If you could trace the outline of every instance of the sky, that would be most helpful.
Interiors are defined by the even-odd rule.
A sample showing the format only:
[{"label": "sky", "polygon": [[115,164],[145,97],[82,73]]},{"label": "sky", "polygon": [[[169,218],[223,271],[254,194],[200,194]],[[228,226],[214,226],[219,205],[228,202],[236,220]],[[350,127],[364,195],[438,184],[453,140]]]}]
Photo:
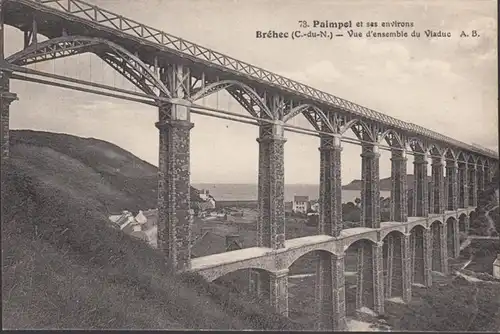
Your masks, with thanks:
[{"label": "sky", "polygon": [[[254,0],[250,1],[224,0],[87,0],[93,4],[191,41],[405,121],[414,123],[467,143],[473,143],[498,151],[497,9],[495,0],[375,1],[353,0]],[[59,132],[109,141],[156,165],[158,158],[158,131],[154,125],[158,117],[156,108],[137,103],[18,81],[12,81],[10,90],[18,94],[19,100],[11,105],[11,128]],[[258,127],[199,115],[191,115],[195,125],[191,132],[191,182],[196,183],[256,183],[258,160]],[[327,40],[256,39],[256,31],[291,31],[299,29],[298,20],[313,20],[378,22],[395,20],[413,22],[415,27],[404,29],[420,31],[421,38],[343,38]],[[319,138],[285,131],[285,183],[319,184]],[[131,85],[94,55],[85,54],[69,58],[32,65],[36,69],[120,87],[133,89]],[[344,143],[342,158],[342,184],[361,178],[360,146]],[[204,99],[203,104],[243,114],[248,114],[223,92]],[[5,33],[5,56],[22,49],[22,32],[7,26]],[[390,152],[382,151],[380,162],[380,177],[390,177]],[[426,38],[423,31],[428,29],[449,31],[454,35],[450,38]],[[474,29],[480,34],[477,38],[459,38],[461,30],[468,32]],[[311,128],[301,115],[291,120],[291,124]],[[407,172],[412,173],[413,158],[409,155]],[[363,34],[369,28],[358,28]]]}]

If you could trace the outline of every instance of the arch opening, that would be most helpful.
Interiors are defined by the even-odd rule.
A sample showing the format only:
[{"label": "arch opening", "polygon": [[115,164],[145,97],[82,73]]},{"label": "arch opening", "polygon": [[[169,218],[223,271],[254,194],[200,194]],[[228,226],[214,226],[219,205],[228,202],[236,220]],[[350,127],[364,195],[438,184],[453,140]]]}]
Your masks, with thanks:
[{"label": "arch opening", "polygon": [[384,284],[384,296],[386,299],[397,298],[402,301],[403,293],[403,234],[398,231],[391,231],[383,240],[383,262]]},{"label": "arch opening", "polygon": [[424,234],[425,230],[423,226],[417,225],[410,232],[410,243],[411,265],[412,272],[411,277],[411,283],[418,286],[423,287],[425,286],[425,262],[424,258],[425,254],[424,249]]},{"label": "arch opening", "polygon": [[315,328],[318,323],[322,323],[322,328],[328,328],[328,323],[332,323],[332,313],[327,311],[332,309],[331,302],[333,301],[332,290],[333,279],[332,274],[332,266],[336,258],[334,254],[324,250],[315,250],[302,255],[291,264],[289,268],[288,285],[289,311],[289,317],[296,321],[306,324],[311,328]]},{"label": "arch opening", "polygon": [[[258,297],[258,294],[251,294],[257,291],[256,285],[260,282],[256,279],[256,275],[260,275],[267,279],[269,283],[269,273],[263,269],[253,268],[244,268],[246,269],[241,269],[227,273],[219,277],[212,281],[213,283],[224,287],[228,289],[232,292],[246,294],[251,295],[254,297]],[[264,292],[268,294],[270,289],[262,289],[261,293]],[[266,298],[267,301],[270,298]]]},{"label": "arch opening", "polygon": [[469,229],[471,233],[474,233],[474,231],[479,224],[478,225],[478,221],[477,221],[479,216],[477,212],[475,211],[471,211],[469,214]]},{"label": "arch opening", "polygon": [[440,221],[435,221],[431,224],[432,248],[432,271],[439,272],[443,272],[444,261],[443,254],[446,249],[446,240],[442,240],[443,229],[446,228]]},{"label": "arch opening", "polygon": [[457,225],[456,224],[456,219],[452,217],[451,217],[446,220],[446,227],[447,233],[446,231],[447,239],[447,254],[448,258],[455,258],[456,254],[455,255],[455,250],[457,246],[457,241],[456,234],[460,233],[456,230]]},{"label": "arch opening", "polygon": [[350,245],[345,252],[345,299],[346,315],[353,318],[358,312],[374,314],[375,302],[374,294],[376,290],[373,279],[374,275],[373,257],[374,253],[373,249],[374,243],[366,239],[362,239],[355,242]]},{"label": "arch opening", "polygon": [[464,235],[466,236],[468,232],[467,219],[468,218],[466,214],[462,213],[459,217],[459,224],[460,241],[462,241],[464,237]]}]

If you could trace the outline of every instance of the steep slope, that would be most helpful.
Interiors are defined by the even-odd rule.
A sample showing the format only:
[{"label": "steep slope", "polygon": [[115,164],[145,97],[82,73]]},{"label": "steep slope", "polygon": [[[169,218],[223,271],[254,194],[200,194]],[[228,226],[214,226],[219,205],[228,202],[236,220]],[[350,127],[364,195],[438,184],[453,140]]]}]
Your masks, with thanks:
[{"label": "steep slope", "polygon": [[[156,167],[113,144],[92,138],[82,138],[70,135],[26,130],[11,131],[12,155],[18,165],[22,165],[29,174],[50,183],[54,187],[67,191],[71,189],[76,189],[77,193],[73,193],[74,197],[83,194],[94,199],[93,204],[98,206],[100,211],[114,212],[126,209],[135,211],[141,209],[155,208],[157,204],[157,167]],[[193,202],[199,200],[199,192],[191,186],[191,198]]]},{"label": "steep slope", "polygon": [[[498,332],[500,328],[500,283],[492,281],[482,281],[473,278],[469,281],[459,276],[433,276],[433,285],[429,288],[413,288],[411,304],[389,304],[385,309],[394,330],[405,331],[447,331],[451,332],[460,331],[485,331]],[[500,249],[500,242],[496,240],[475,240],[462,251],[461,255],[472,260],[467,267],[468,271],[492,274],[492,264]],[[498,197],[495,196],[495,192],[498,188],[498,172],[491,183],[485,185],[485,190],[479,194],[478,217],[487,210],[498,206]],[[477,219],[471,224],[474,234],[481,229],[481,219]],[[449,272],[454,273],[451,267]]]},{"label": "steep slope", "polygon": [[[127,152],[98,141],[56,134],[14,131],[10,162],[2,171],[2,238],[2,312],[3,328],[62,329],[67,328],[182,329],[302,329],[298,325],[274,313],[270,306],[257,304],[247,297],[235,294],[222,287],[207,283],[197,275],[173,276],[161,253],[107,225],[107,210],[128,207],[136,202],[145,208],[153,195],[133,194],[130,179],[142,181],[142,174],[128,164],[135,158]],[[124,191],[114,183],[117,179],[124,181]],[[115,161],[111,153],[122,152]],[[119,175],[114,181],[109,178],[110,174]],[[98,157],[107,152],[108,160]],[[119,167],[120,173],[108,170]],[[145,163],[138,168],[148,168]],[[88,142],[91,148],[84,148]]]},{"label": "steep slope", "polygon": [[499,198],[498,196],[499,186],[499,172],[497,171],[489,184],[485,184],[485,189],[478,194],[478,206],[476,210],[476,218],[470,222],[471,230],[472,228],[474,234],[488,236],[500,234]]}]

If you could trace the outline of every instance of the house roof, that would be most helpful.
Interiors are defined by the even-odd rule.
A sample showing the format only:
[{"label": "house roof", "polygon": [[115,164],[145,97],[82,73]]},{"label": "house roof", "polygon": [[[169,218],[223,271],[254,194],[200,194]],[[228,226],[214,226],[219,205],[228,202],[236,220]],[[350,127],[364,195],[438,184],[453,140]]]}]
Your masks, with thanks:
[{"label": "house roof", "polygon": [[[226,238],[218,234],[208,231],[203,234],[200,238],[195,241],[191,249],[191,253],[193,257],[198,257],[210,255],[220,253],[226,252]],[[231,248],[235,247],[240,248],[242,247],[236,242],[232,242],[237,245],[230,245]]]},{"label": "house roof", "polygon": [[294,201],[297,202],[305,202],[309,201],[309,196],[294,196]]}]

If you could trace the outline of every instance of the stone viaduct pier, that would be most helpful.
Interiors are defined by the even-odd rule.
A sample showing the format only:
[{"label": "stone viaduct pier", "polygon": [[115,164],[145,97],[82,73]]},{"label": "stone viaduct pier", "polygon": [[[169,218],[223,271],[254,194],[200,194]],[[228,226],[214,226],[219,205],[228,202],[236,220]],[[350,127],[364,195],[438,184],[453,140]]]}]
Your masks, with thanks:
[{"label": "stone viaduct pier", "polygon": [[[9,159],[9,111],[17,97],[9,88],[9,80],[22,80],[118,97],[116,89],[29,69],[26,65],[89,52],[98,56],[142,91],[134,96],[122,90],[119,98],[147,103],[158,108],[159,153],[158,194],[159,221],[158,244],[175,271],[196,271],[210,281],[239,269],[252,269],[254,293],[267,298],[280,313],[288,315],[288,270],[295,260],[311,251],[317,254],[315,296],[319,316],[318,329],[344,329],[346,319],[344,259],[347,250],[354,249],[357,255],[356,309],[368,308],[379,314],[384,314],[384,300],[398,296],[408,303],[413,285],[431,286],[431,271],[447,272],[449,258],[457,257],[459,252],[458,230],[468,231],[469,218],[477,205],[477,196],[498,167],[498,153],[453,139],[411,123],[407,123],[190,42],[79,0],[2,0],[0,4],[0,93],[2,162]],[[226,90],[249,114],[248,118],[259,127],[258,192],[258,243],[255,247],[193,259],[190,247],[192,216],[190,201],[190,131],[194,126],[189,115],[202,109],[195,101],[221,90]],[[314,134],[319,137],[320,181],[320,216],[317,235],[285,240],[284,167],[285,131],[296,131],[288,122],[301,113],[312,125]],[[362,189],[361,193],[362,227],[344,229],[342,219],[341,176],[342,144],[349,129],[354,133],[361,148]],[[380,222],[379,159],[381,149],[390,150],[392,163],[391,222]],[[24,32],[24,48],[8,57],[4,56],[4,23]],[[412,205],[407,205],[407,155],[414,155],[414,195]],[[431,166],[431,183],[427,178],[429,162]],[[40,42],[36,36],[43,36],[47,39]]]}]

